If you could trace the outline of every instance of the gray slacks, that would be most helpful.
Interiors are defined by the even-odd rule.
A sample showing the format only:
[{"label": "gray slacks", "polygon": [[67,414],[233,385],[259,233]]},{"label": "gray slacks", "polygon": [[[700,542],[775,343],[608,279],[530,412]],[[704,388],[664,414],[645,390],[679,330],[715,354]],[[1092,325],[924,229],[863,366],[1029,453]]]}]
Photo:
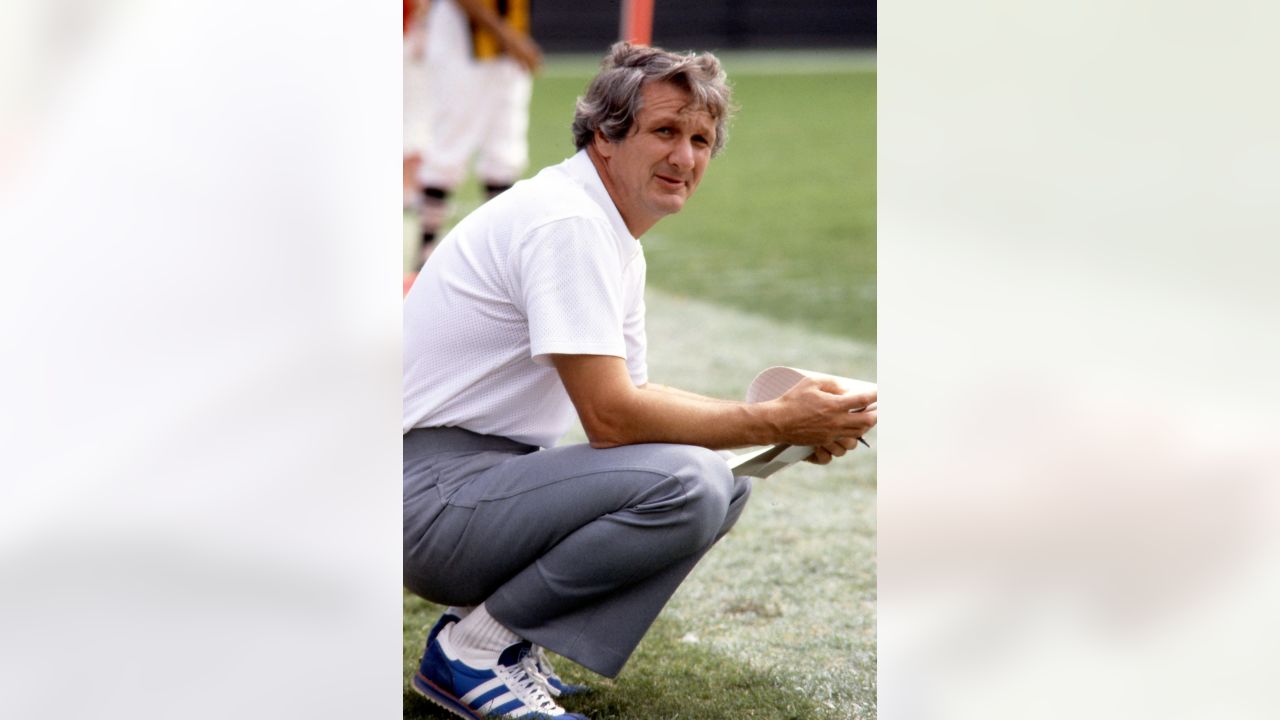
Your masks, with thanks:
[{"label": "gray slacks", "polygon": [[672,594],[707,550],[735,524],[750,494],[750,479],[733,477],[719,454],[701,447],[670,444],[643,444],[604,449],[573,445],[542,450],[504,438],[480,435],[458,428],[414,429],[403,437],[403,533],[404,585],[412,592],[439,604],[462,606],[485,604],[491,615],[513,632],[608,677],[616,676]]}]

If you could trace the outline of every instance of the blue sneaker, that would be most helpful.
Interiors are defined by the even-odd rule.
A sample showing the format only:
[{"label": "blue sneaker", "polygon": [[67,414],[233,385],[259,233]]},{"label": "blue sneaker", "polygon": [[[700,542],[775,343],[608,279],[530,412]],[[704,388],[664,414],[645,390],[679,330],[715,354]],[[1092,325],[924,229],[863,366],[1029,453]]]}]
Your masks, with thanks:
[{"label": "blue sneaker", "polygon": [[566,720],[589,720],[583,715],[566,713],[548,694],[541,683],[528,673],[526,658],[530,651],[530,644],[523,641],[507,648],[500,657],[497,666],[491,669],[475,668],[447,657],[435,631],[430,638],[418,670],[410,683],[415,691],[457,716],[471,720],[482,718],[521,718],[525,720],[544,720],[551,717]]},{"label": "blue sneaker", "polygon": [[564,681],[556,673],[546,656],[543,647],[534,644],[531,651],[524,658],[526,670],[544,685],[549,695],[555,698],[588,692],[592,689],[586,685],[571,684]]},{"label": "blue sneaker", "polygon": [[460,617],[451,613],[446,612],[440,617],[430,631],[427,637],[427,645],[431,644],[442,629],[450,624],[455,623],[460,621]]}]

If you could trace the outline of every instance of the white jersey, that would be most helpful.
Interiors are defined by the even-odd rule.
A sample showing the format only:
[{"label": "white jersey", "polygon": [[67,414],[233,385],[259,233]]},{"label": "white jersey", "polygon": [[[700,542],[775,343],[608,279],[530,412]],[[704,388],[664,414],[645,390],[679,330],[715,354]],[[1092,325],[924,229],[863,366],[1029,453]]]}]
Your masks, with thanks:
[{"label": "white jersey", "polygon": [[647,383],[644,292],[645,261],[641,245],[628,231],[585,150],[498,195],[460,222],[434,250],[404,301],[403,428],[452,426],[544,447],[552,447],[574,421],[574,408],[548,356],[552,354],[591,354],[624,357],[633,384]]}]

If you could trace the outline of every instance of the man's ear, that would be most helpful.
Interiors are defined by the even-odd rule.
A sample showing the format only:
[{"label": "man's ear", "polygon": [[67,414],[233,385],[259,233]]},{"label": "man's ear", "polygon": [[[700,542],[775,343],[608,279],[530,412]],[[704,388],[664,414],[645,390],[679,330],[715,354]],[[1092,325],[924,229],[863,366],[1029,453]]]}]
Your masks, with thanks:
[{"label": "man's ear", "polygon": [[596,153],[605,158],[611,158],[615,149],[615,145],[605,137],[602,131],[596,129],[593,139],[593,143]]}]

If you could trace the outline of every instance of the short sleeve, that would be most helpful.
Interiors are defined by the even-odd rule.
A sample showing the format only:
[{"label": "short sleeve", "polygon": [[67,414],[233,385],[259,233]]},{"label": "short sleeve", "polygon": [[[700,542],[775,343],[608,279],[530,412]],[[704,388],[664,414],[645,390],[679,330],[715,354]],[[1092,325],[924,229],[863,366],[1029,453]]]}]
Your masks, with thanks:
[{"label": "short sleeve", "polygon": [[611,231],[603,221],[584,217],[573,217],[545,224],[531,231],[515,253],[512,274],[516,294],[528,321],[531,358],[540,364],[550,365],[549,354],[588,354],[627,357],[624,335],[624,311],[622,267]]}]

